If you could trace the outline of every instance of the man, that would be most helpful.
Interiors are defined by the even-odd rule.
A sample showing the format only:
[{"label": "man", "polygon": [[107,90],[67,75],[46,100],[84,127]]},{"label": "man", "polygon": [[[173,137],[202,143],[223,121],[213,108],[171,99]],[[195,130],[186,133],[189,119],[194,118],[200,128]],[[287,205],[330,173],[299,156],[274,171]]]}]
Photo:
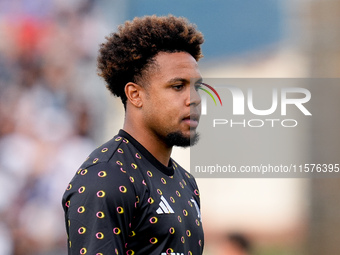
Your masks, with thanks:
[{"label": "man", "polygon": [[68,254],[89,254],[94,255],[123,254],[164,255],[168,254],[193,255],[202,254],[204,240],[199,208],[200,204],[198,188],[193,177],[182,168],[170,157],[173,146],[189,146],[197,141],[196,128],[198,124],[200,112],[200,98],[197,91],[202,79],[196,62],[202,57],[200,46],[203,42],[203,36],[186,19],[169,16],[163,17],[149,16],[142,18],[137,18],[120,26],[118,32],[111,34],[101,46],[98,61],[98,68],[101,76],[105,79],[108,89],[115,95],[120,97],[125,107],[125,120],[123,128],[114,138],[94,151],[83,164],[68,186],[63,198],[63,205],[69,242]]}]

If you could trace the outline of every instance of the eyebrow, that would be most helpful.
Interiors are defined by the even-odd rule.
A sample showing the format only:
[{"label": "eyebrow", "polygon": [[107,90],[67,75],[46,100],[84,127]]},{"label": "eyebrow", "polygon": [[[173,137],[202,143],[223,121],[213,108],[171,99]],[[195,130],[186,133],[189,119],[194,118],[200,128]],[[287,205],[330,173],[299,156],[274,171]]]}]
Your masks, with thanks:
[{"label": "eyebrow", "polygon": [[[186,83],[190,82],[190,81],[184,78],[178,77],[176,77],[171,79],[166,83],[172,84],[170,83],[182,82]],[[201,83],[204,81],[202,80],[204,79],[200,78],[196,80],[195,83],[196,85],[197,83]]]}]

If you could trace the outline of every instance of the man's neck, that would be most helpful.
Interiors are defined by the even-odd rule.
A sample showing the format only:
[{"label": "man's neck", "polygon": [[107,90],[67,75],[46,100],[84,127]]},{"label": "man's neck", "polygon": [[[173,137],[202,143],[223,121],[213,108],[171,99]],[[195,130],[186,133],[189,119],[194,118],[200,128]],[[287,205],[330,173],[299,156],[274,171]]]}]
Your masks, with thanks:
[{"label": "man's neck", "polygon": [[161,163],[166,166],[168,166],[172,150],[172,147],[167,146],[161,139],[154,134],[149,131],[139,127],[140,128],[134,128],[134,127],[130,125],[124,124],[123,130],[130,134],[130,135],[134,138],[144,147]]}]

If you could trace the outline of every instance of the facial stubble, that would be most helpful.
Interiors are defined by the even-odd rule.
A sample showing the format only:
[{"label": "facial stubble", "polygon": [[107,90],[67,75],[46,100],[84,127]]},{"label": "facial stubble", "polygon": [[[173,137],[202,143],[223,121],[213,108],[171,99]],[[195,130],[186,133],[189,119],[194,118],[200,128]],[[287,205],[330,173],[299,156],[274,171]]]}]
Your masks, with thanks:
[{"label": "facial stubble", "polygon": [[166,135],[165,140],[166,144],[170,147],[175,146],[183,147],[183,148],[195,145],[198,142],[199,138],[199,133],[196,132],[193,137],[187,137],[183,135],[180,131],[175,131],[177,132],[172,132]]}]

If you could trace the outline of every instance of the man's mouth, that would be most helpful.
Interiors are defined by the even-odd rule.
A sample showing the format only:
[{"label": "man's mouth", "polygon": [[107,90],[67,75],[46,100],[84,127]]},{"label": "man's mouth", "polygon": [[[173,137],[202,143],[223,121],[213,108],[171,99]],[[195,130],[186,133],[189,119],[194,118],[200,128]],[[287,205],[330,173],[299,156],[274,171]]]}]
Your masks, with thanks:
[{"label": "man's mouth", "polygon": [[191,114],[183,118],[183,121],[191,127],[189,128],[196,128],[198,126],[199,120],[199,115],[193,114]]}]

